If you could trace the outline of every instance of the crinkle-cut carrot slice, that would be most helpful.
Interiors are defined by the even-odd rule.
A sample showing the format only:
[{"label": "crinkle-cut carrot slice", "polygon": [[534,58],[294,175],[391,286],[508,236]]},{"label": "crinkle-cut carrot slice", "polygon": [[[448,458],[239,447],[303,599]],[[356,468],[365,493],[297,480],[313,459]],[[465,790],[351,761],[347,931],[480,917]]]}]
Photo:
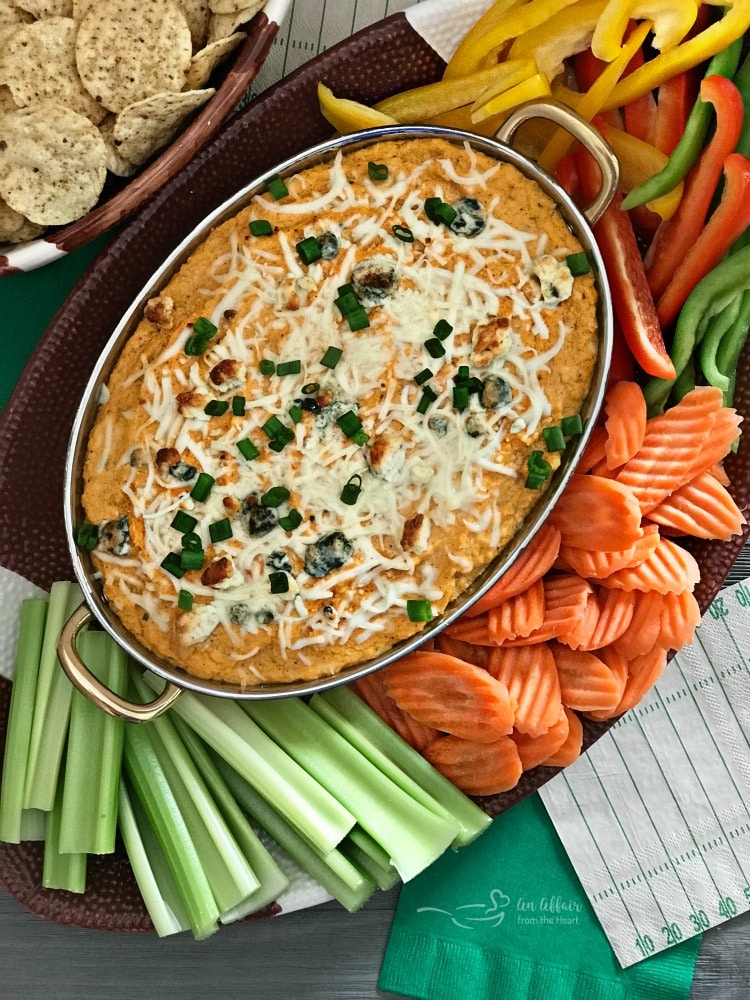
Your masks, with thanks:
[{"label": "crinkle-cut carrot slice", "polygon": [[436,642],[436,648],[441,652],[473,664],[482,668],[487,668],[492,651],[492,647],[485,645],[480,645],[457,639],[449,635],[444,631],[438,635]]},{"label": "crinkle-cut carrot slice", "polygon": [[599,477],[608,478],[612,479],[616,478],[616,469],[610,469],[605,458],[597,463],[589,470],[590,474]]},{"label": "crinkle-cut carrot slice", "polygon": [[576,472],[579,474],[584,474],[591,471],[592,468],[605,459],[605,446],[607,437],[607,433],[604,426],[597,426],[593,430],[578,462],[576,466]]},{"label": "crinkle-cut carrot slice", "polygon": [[649,517],[653,522],[695,537],[727,541],[741,532],[746,519],[724,486],[710,472],[704,472],[683,485],[649,513]]},{"label": "crinkle-cut carrot slice", "polygon": [[494,645],[489,637],[489,623],[488,614],[486,613],[475,618],[469,618],[464,614],[449,626],[440,634],[468,643],[479,645]]},{"label": "crinkle-cut carrot slice", "polygon": [[563,705],[581,712],[608,710],[617,706],[620,695],[620,685],[612,671],[600,657],[590,652],[572,650],[562,644],[555,642],[551,646],[560,681],[561,697]]},{"label": "crinkle-cut carrot slice", "polygon": [[436,737],[437,731],[433,728],[420,723],[398,707],[393,699],[387,693],[379,671],[358,679],[351,686],[363,701],[406,742],[420,752]]},{"label": "crinkle-cut carrot slice", "polygon": [[631,594],[635,601],[632,618],[629,626],[618,639],[614,640],[611,645],[628,659],[647,653],[653,648],[659,634],[663,601],[663,596],[656,591],[643,592],[635,591]]},{"label": "crinkle-cut carrot slice", "polygon": [[[698,387],[685,395],[678,403],[663,414],[648,420],[643,442],[637,453],[618,471],[616,481],[630,488],[645,515],[676,489],[696,474],[695,463],[714,430],[717,414],[722,405],[721,391],[712,387]],[[719,460],[713,454],[705,467]]]},{"label": "crinkle-cut carrot slice", "polygon": [[660,536],[658,545],[647,558],[636,566],[617,571],[598,581],[602,587],[631,591],[636,590],[645,592],[654,591],[662,594],[671,593],[679,593],[687,589],[692,591],[700,579],[700,572],[697,562],[688,551],[669,539]]},{"label": "crinkle-cut carrot slice", "polygon": [[560,556],[573,571],[584,578],[600,580],[618,570],[632,567],[644,561],[657,547],[659,539],[658,528],[654,525],[645,525],[643,529],[643,535],[631,545],[623,549],[609,552],[605,551],[594,551],[568,546],[560,546]]},{"label": "crinkle-cut carrot slice", "polygon": [[487,611],[489,639],[498,645],[507,640],[528,636],[531,632],[540,627],[544,619],[545,609],[545,589],[542,581],[538,580],[525,590]]},{"label": "crinkle-cut carrot slice", "polygon": [[575,650],[588,650],[596,629],[600,615],[599,600],[594,590],[587,594],[586,603],[580,615],[572,628],[560,634],[559,641]]},{"label": "crinkle-cut carrot slice", "polygon": [[595,629],[586,648],[588,651],[597,650],[610,645],[622,636],[628,628],[632,620],[636,602],[635,592],[602,589],[599,594],[599,614]]},{"label": "crinkle-cut carrot slice", "polygon": [[722,462],[717,462],[705,471],[713,476],[722,486],[728,487],[730,484],[730,480]]},{"label": "crinkle-cut carrot slice", "polygon": [[544,591],[544,617],[541,626],[535,629],[527,636],[504,640],[500,645],[505,648],[533,645],[555,638],[571,630],[583,613],[589,596],[594,591],[590,584],[574,574],[564,574],[557,576],[548,575],[543,581]]},{"label": "crinkle-cut carrot slice", "polygon": [[568,734],[564,742],[558,749],[542,762],[544,766],[566,767],[575,762],[581,754],[583,738],[583,728],[581,720],[575,712],[565,706],[563,709],[568,721]]},{"label": "crinkle-cut carrot slice", "polygon": [[423,724],[465,739],[483,743],[490,743],[511,731],[515,713],[515,702],[511,699],[506,686],[479,667],[443,653],[416,651],[382,670],[386,690],[400,708]]},{"label": "crinkle-cut carrot slice", "polygon": [[620,381],[611,386],[607,391],[604,404],[606,414],[605,427],[607,436],[604,448],[607,468],[613,470],[625,464],[636,454],[643,443],[647,421],[647,407],[645,398],[641,389],[634,381]]},{"label": "crinkle-cut carrot slice", "polygon": [[574,474],[550,514],[548,520],[560,530],[563,545],[602,551],[612,551],[630,547],[642,535],[640,507],[631,490],[617,481],[594,476]]},{"label": "crinkle-cut carrot slice", "polygon": [[550,756],[558,751],[566,741],[569,731],[569,724],[568,717],[562,706],[557,721],[546,733],[533,737],[514,729],[510,737],[516,745],[524,772],[545,762]]},{"label": "crinkle-cut carrot slice", "polygon": [[640,702],[643,697],[654,685],[658,680],[663,672],[667,661],[667,651],[655,646],[654,649],[648,653],[629,661],[630,674],[621,699],[613,714],[618,715],[628,711]]},{"label": "crinkle-cut carrot slice", "polygon": [[[629,660],[613,646],[608,646],[597,651],[597,656],[608,666],[617,682],[619,689],[618,705],[622,697],[629,677]],[[586,717],[596,721],[604,721],[613,717],[613,709],[585,712]]]},{"label": "crinkle-cut carrot slice", "polygon": [[491,675],[507,686],[511,698],[516,701],[515,728],[529,736],[536,736],[546,732],[558,719],[561,706],[559,678],[552,653],[546,643],[518,648],[500,648],[492,650],[487,668]]},{"label": "crinkle-cut carrot slice", "polygon": [[702,447],[695,452],[694,461],[687,479],[691,479],[710,468],[716,463],[722,461],[728,454],[733,443],[740,436],[740,425],[744,419],[734,409],[728,408],[722,408],[716,413],[711,425],[710,433]]},{"label": "crinkle-cut carrot slice", "polygon": [[508,570],[462,617],[475,617],[498,605],[509,598],[519,594],[532,584],[541,579],[554,563],[560,547],[560,532],[550,524],[545,523],[539,530]]},{"label": "crinkle-cut carrot slice", "polygon": [[693,640],[695,630],[701,619],[700,608],[693,594],[689,591],[685,591],[679,594],[666,594],[663,599],[659,633],[656,642],[659,647],[666,649],[674,649],[678,651]]},{"label": "crinkle-cut carrot slice", "polygon": [[510,736],[504,735],[490,743],[479,743],[451,735],[444,735],[437,738],[423,750],[423,756],[441,773],[467,795],[491,795],[510,790],[518,783],[522,772],[521,760],[515,744]]}]

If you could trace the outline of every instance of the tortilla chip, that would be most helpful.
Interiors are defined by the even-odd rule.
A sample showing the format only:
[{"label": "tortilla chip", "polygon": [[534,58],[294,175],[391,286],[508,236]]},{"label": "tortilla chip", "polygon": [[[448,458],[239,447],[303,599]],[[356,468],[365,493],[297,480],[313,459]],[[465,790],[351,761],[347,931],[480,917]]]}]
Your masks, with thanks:
[{"label": "tortilla chip", "polygon": [[73,18],[80,21],[90,8],[98,0],[73,0],[73,12],[72,14]]},{"label": "tortilla chip", "polygon": [[253,14],[264,5],[265,0],[260,3],[253,3],[252,0],[208,0],[209,7],[212,12],[218,14],[237,14],[253,8]]},{"label": "tortilla chip", "polygon": [[17,212],[0,198],[0,242],[7,242],[14,233],[21,228],[26,218],[22,214]]},{"label": "tortilla chip", "polygon": [[205,45],[208,33],[209,11],[207,0],[176,0],[186,19],[191,35],[193,50],[197,51]]},{"label": "tortilla chip", "polygon": [[16,5],[23,10],[28,12],[38,19],[45,19],[55,17],[73,17],[73,0],[16,0]]},{"label": "tortilla chip", "polygon": [[[3,84],[0,84],[0,114],[15,110],[17,107],[9,87]],[[0,29],[0,47],[1,43],[2,29]]]},{"label": "tortilla chip", "polygon": [[4,26],[14,24],[30,23],[33,19],[32,15],[15,4],[6,0],[0,0],[0,26]]},{"label": "tortilla chip", "polygon": [[187,75],[184,90],[197,90],[205,87],[217,65],[247,36],[245,32],[237,32],[229,36],[214,42],[202,49],[193,56]]},{"label": "tortilla chip", "polygon": [[53,102],[46,102],[33,107],[18,109],[0,116],[0,195],[11,207],[39,225],[61,225],[77,219],[91,209],[99,198],[106,176],[106,145],[97,129],[88,118]]},{"label": "tortilla chip", "polygon": [[82,85],[76,69],[75,51],[76,47],[77,21],[67,17],[53,17],[20,27],[8,43],[2,60],[6,81],[18,106],[30,106],[46,101],[54,101],[86,116],[96,125],[107,113],[91,96]]},{"label": "tortilla chip", "polygon": [[28,242],[39,237],[44,234],[46,227],[34,223],[29,220],[24,218],[23,222],[20,228],[16,230],[8,237],[6,242],[10,244],[19,244]]},{"label": "tortilla chip", "polygon": [[137,165],[143,164],[157,151],[168,144],[180,130],[187,117],[200,107],[214,95],[215,88],[195,90],[178,94],[168,93],[158,94],[125,108],[117,117],[113,130],[115,146],[126,160]]},{"label": "tortilla chip", "polygon": [[109,114],[99,125],[99,131],[106,144],[107,150],[107,170],[118,177],[128,177],[133,175],[138,168],[122,156],[115,145],[114,136],[114,126],[116,119],[115,114]]},{"label": "tortilla chip", "polygon": [[101,0],[89,8],[80,23],[76,45],[76,58],[78,71],[85,87],[93,97],[108,109],[117,112],[156,93],[181,91],[192,55],[191,35],[184,14],[172,0]]},{"label": "tortilla chip", "polygon": [[256,2],[246,6],[238,12],[226,14],[212,13],[209,21],[208,40],[209,44],[234,33],[239,26],[249,22],[264,5],[265,0],[256,0]]}]

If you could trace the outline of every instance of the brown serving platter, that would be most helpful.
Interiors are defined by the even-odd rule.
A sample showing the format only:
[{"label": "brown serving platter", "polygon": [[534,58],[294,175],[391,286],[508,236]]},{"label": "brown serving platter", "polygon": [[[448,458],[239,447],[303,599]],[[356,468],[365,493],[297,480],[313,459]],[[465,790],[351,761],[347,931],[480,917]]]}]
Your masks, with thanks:
[{"label": "brown serving platter", "polygon": [[[84,275],[51,323],[28,364],[0,420],[0,563],[47,589],[54,580],[73,579],[63,524],[63,475],[65,455],[75,412],[90,374],[108,337],[136,294],[168,253],[212,210],[254,177],[303,149],[331,137],[331,126],[319,115],[315,86],[322,79],[335,93],[370,103],[399,91],[438,80],[445,64],[399,13],[364,30],[320,55],[267,91],[223,128],[214,140],[148,202]],[[144,931],[152,929],[124,852],[90,859],[86,893],[80,896],[41,888],[41,844],[0,845],[0,880],[12,895],[34,913],[63,924],[115,931]],[[743,545],[744,536],[729,543],[695,542],[689,546],[701,565],[702,578],[695,595],[704,611],[720,587]],[[539,767],[524,774],[513,791],[479,800],[493,817],[516,804],[555,775],[559,769]],[[742,510],[750,509],[750,456],[746,446],[726,461],[733,496]],[[736,405],[741,414],[750,415],[750,367],[746,363],[737,383]],[[0,739],[4,743],[10,683],[0,679]],[[586,749],[612,725],[584,721]]]}]

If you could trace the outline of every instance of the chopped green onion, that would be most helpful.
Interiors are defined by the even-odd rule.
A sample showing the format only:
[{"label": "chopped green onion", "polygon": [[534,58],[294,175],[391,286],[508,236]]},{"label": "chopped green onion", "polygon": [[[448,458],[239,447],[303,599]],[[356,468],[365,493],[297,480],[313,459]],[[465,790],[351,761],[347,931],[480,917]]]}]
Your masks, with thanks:
[{"label": "chopped green onion", "polygon": [[192,324],[194,333],[211,338],[216,334],[218,329],[217,326],[205,317],[200,316]]},{"label": "chopped green onion", "polygon": [[249,228],[252,235],[257,237],[264,236],[270,236],[274,232],[270,222],[264,219],[259,219],[250,221]]},{"label": "chopped green onion", "polygon": [[261,496],[260,501],[261,505],[268,507],[277,507],[288,500],[291,494],[289,490],[282,486],[277,486],[271,488]]},{"label": "chopped green onion", "polygon": [[212,542],[215,543],[225,541],[233,537],[233,532],[230,520],[226,517],[209,525],[209,535]]},{"label": "chopped green onion", "polygon": [[362,329],[369,327],[370,323],[368,315],[366,311],[363,307],[359,306],[346,314],[346,319],[351,330],[355,332]]},{"label": "chopped green onion", "polygon": [[427,198],[424,205],[425,213],[429,220],[436,224],[441,224],[450,225],[455,219],[458,213],[452,206],[446,203],[439,197]]},{"label": "chopped green onion", "polygon": [[433,336],[442,341],[446,339],[453,331],[453,327],[445,320],[441,319],[436,324],[433,330]]},{"label": "chopped green onion", "polygon": [[181,589],[179,592],[177,605],[180,610],[187,611],[191,611],[193,607],[193,596],[191,592]]},{"label": "chopped green onion", "polygon": [[264,375],[269,376],[274,374],[276,370],[276,366],[274,362],[270,359],[262,359],[259,364],[259,371]]},{"label": "chopped green onion", "polygon": [[348,292],[335,299],[334,304],[344,317],[361,307],[359,301],[353,292]]},{"label": "chopped green onion", "polygon": [[267,183],[267,190],[276,201],[280,200],[289,194],[288,189],[283,179],[277,174],[272,176]]},{"label": "chopped green onion", "polygon": [[414,381],[419,385],[423,385],[433,377],[433,372],[429,369],[424,369],[414,377]]},{"label": "chopped green onion", "polygon": [[183,549],[180,558],[180,565],[183,572],[189,570],[197,570],[203,567],[205,559],[205,555],[203,550],[194,551]]},{"label": "chopped green onion", "polygon": [[369,441],[369,437],[364,430],[360,430],[351,435],[351,440],[356,444],[361,447],[366,446]]},{"label": "chopped green onion", "polygon": [[272,416],[262,425],[262,429],[267,436],[272,439],[283,437],[286,430],[287,430],[282,422],[275,416]]},{"label": "chopped green onion", "polygon": [[203,547],[201,538],[197,533],[190,532],[183,534],[182,545],[182,549],[190,551],[201,551]]},{"label": "chopped green onion", "polygon": [[85,523],[76,528],[75,539],[76,545],[80,548],[90,551],[94,550],[98,544],[99,532],[98,526],[89,523]]},{"label": "chopped green onion", "polygon": [[431,621],[433,617],[431,603],[427,600],[421,599],[419,600],[407,600],[406,605],[407,615],[410,621],[415,622],[427,622]]},{"label": "chopped green onion", "polygon": [[320,364],[330,369],[334,369],[342,357],[343,350],[337,347],[329,346],[320,361]]},{"label": "chopped green onion", "polygon": [[232,413],[236,416],[242,416],[245,414],[246,402],[246,398],[243,396],[235,396],[232,400]]},{"label": "chopped green onion", "polygon": [[370,161],[368,164],[368,174],[371,180],[376,181],[382,181],[387,179],[389,174],[388,167],[384,164],[380,164]]},{"label": "chopped green onion", "polygon": [[337,287],[337,291],[339,298],[348,294],[355,294],[353,285],[349,282]]},{"label": "chopped green onion", "polygon": [[341,501],[350,506],[356,503],[360,494],[362,486],[362,477],[355,473],[348,481],[343,488],[340,497]]},{"label": "chopped green onion", "polygon": [[287,515],[279,518],[277,523],[286,531],[291,531],[296,529],[301,524],[303,519],[298,509],[292,508]]},{"label": "chopped green onion", "polygon": [[397,224],[392,226],[392,230],[395,237],[405,243],[412,243],[414,240],[413,232],[407,227]]},{"label": "chopped green onion", "polygon": [[179,510],[175,515],[171,523],[171,527],[184,535],[185,534],[193,531],[198,522],[197,519],[190,515],[185,511]]},{"label": "chopped green onion", "polygon": [[362,428],[362,424],[355,412],[350,410],[340,416],[337,420],[338,425],[346,436],[350,438]]},{"label": "chopped green onion", "polygon": [[301,371],[301,360],[296,359],[288,362],[282,362],[277,364],[276,373],[280,377],[292,374],[299,374]]},{"label": "chopped green onion", "polygon": [[530,472],[548,477],[552,471],[552,466],[543,457],[542,451],[531,451],[528,461],[528,468]]},{"label": "chopped green onion", "polygon": [[222,416],[228,409],[230,404],[226,401],[220,400],[210,400],[203,409],[205,413],[210,416]]},{"label": "chopped green onion", "polygon": [[422,395],[417,407],[417,412],[421,414],[426,413],[429,408],[437,398],[437,394],[429,386],[425,386],[423,389]]},{"label": "chopped green onion", "polygon": [[541,490],[548,477],[535,473],[529,473],[525,482],[525,488],[530,489]]},{"label": "chopped green onion", "polygon": [[299,257],[305,265],[309,265],[321,258],[321,250],[320,245],[316,237],[310,236],[297,243],[296,248]]},{"label": "chopped green onion", "polygon": [[296,423],[300,422],[303,416],[303,411],[301,407],[295,404],[291,406],[289,410],[289,414],[292,420]]},{"label": "chopped green onion", "polygon": [[190,493],[191,498],[203,503],[209,496],[215,482],[215,478],[210,475],[202,472],[198,476],[195,484]]},{"label": "chopped green onion", "polygon": [[279,594],[288,592],[289,588],[289,582],[287,574],[284,572],[274,572],[269,574],[270,590],[272,594]]},{"label": "chopped green onion", "polygon": [[289,442],[285,439],[277,439],[272,440],[269,444],[269,448],[273,451],[279,453],[284,449]]},{"label": "chopped green onion", "polygon": [[565,441],[562,429],[558,426],[543,427],[543,435],[547,451],[552,452],[558,452],[565,450]]},{"label": "chopped green onion", "polygon": [[565,417],[561,420],[561,430],[565,436],[573,436],[581,434],[583,431],[583,423],[580,414],[576,414],[571,416]]},{"label": "chopped green onion", "polygon": [[481,380],[476,377],[472,377],[466,381],[465,386],[469,394],[480,394],[483,390],[484,386]]},{"label": "chopped green onion", "polygon": [[251,440],[246,438],[237,442],[237,448],[246,460],[250,461],[258,457],[260,453],[259,450]]},{"label": "chopped green onion", "polygon": [[161,568],[175,577],[179,579],[184,575],[184,570],[181,564],[181,556],[171,551],[162,561],[160,564]]},{"label": "chopped green onion", "polygon": [[588,255],[583,251],[566,256],[565,262],[570,270],[571,275],[575,277],[590,273],[591,269]]},{"label": "chopped green onion", "polygon": [[468,406],[469,396],[468,388],[464,386],[454,386],[452,393],[453,399],[453,405],[456,410],[463,411]]},{"label": "chopped green onion", "polygon": [[444,356],[446,352],[442,342],[436,338],[431,338],[426,341],[424,345],[429,354],[436,359]]},{"label": "chopped green onion", "polygon": [[458,382],[461,379],[465,379],[469,378],[470,374],[470,370],[469,366],[461,365],[458,369],[456,376],[455,375],[454,380]]},{"label": "chopped green onion", "polygon": [[311,382],[305,384],[302,388],[302,393],[306,395],[313,395],[317,393],[320,389],[320,383],[316,382]]},{"label": "chopped green onion", "polygon": [[187,338],[184,349],[186,355],[191,356],[199,356],[204,353],[208,345],[208,336],[197,334],[193,334]]}]

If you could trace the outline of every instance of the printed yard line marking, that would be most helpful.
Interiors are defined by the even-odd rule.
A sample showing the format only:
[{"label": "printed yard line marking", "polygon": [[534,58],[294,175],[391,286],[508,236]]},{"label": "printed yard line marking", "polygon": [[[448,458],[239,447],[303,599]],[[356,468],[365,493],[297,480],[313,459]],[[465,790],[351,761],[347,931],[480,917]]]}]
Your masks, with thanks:
[{"label": "printed yard line marking", "polygon": [[[734,648],[740,661],[738,668],[748,672],[748,662],[738,644],[728,625],[725,617],[722,617],[722,623],[725,634]],[[727,702],[731,711],[737,720],[743,733],[747,740],[748,736],[744,725],[736,714],[733,707],[727,697]]]},{"label": "printed yard line marking", "polygon": [[323,28],[325,21],[327,4],[328,0],[323,0],[323,5],[320,22],[320,27],[318,36],[317,47],[317,52],[320,53],[321,49],[322,42]]}]

